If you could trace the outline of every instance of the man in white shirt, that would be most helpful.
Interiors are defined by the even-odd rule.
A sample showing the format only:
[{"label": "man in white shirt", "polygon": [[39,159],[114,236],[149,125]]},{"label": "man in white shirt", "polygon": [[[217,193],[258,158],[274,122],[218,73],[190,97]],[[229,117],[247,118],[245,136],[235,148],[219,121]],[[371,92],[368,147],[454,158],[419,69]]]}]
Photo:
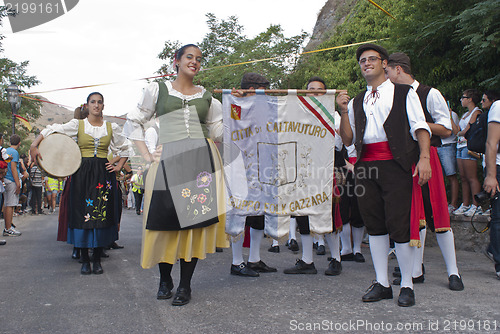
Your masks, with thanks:
[{"label": "man in white shirt", "polygon": [[358,159],[355,165],[356,185],[364,189],[364,194],[359,197],[359,208],[368,233],[370,237],[370,249],[376,274],[376,281],[362,299],[365,303],[394,298],[388,277],[389,236],[395,241],[397,257],[402,277],[400,294],[398,300],[398,306],[411,306],[415,304],[415,299],[411,274],[413,265],[413,247],[410,247],[410,213],[412,193],[412,167],[415,166],[413,174],[419,176],[419,185],[425,184],[431,178],[430,155],[429,150],[431,133],[425,119],[418,95],[408,85],[395,85],[384,76],[387,65],[388,53],[383,47],[369,43],[360,46],[355,53],[361,72],[367,83],[367,89],[349,102],[349,96],[344,93],[339,94],[337,101],[341,114],[340,134],[346,147],[355,142]]},{"label": "man in white shirt", "polygon": [[487,256],[495,263],[495,269],[498,280],[500,278],[500,201],[498,197],[500,178],[500,153],[498,153],[498,147],[500,140],[500,100],[494,102],[490,108],[488,116],[488,130],[485,155],[486,163],[486,177],[484,181],[483,187],[490,195],[492,199],[491,204],[492,210],[490,228],[490,243],[486,251]]},{"label": "man in white shirt", "polygon": [[[424,206],[426,223],[432,231],[436,231],[436,237],[447,266],[450,290],[460,291],[464,289],[462,280],[458,272],[453,233],[450,226],[450,219],[442,170],[437,153],[437,147],[441,145],[441,137],[447,138],[451,133],[452,127],[447,104],[441,93],[436,89],[421,84],[412,76],[410,58],[404,53],[393,53],[389,57],[386,69],[387,76],[393,83],[410,85],[417,92],[429,126],[433,135],[431,139],[430,159],[433,176],[428,183],[413,190],[421,192]],[[426,233],[427,229],[425,225],[420,228],[419,235],[415,233],[415,240],[419,239],[422,245],[415,250],[412,279],[414,283],[423,283],[424,279],[422,267]],[[418,221],[411,222],[417,225],[414,230],[418,231]],[[397,284],[398,278],[392,283]]]}]

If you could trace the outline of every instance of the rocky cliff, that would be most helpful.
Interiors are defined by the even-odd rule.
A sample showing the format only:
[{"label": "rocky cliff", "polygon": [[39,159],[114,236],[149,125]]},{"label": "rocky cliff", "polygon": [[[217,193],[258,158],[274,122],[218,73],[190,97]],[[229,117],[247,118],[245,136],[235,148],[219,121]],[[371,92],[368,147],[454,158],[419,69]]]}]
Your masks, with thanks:
[{"label": "rocky cliff", "polygon": [[338,25],[343,23],[358,0],[328,0],[323,7],[318,15],[317,21],[313,30],[311,38],[305,49],[307,51],[316,49],[319,44],[328,39],[335,30]]}]

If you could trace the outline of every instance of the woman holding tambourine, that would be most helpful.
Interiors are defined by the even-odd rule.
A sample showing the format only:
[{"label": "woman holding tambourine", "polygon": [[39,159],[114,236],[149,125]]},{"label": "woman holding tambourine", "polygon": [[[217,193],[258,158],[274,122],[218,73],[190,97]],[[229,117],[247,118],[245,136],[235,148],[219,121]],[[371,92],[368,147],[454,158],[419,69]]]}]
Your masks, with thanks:
[{"label": "woman holding tambourine", "polygon": [[[74,119],[64,124],[54,124],[45,128],[32,144],[30,150],[33,159],[43,159],[38,150],[38,146],[44,138],[55,132],[65,134],[71,137],[76,137],[82,156],[82,162],[80,168],[71,176],[68,215],[68,242],[81,250],[81,274],[102,274],[103,270],[100,261],[103,248],[118,239],[118,226],[120,219],[119,210],[121,203],[121,199],[118,195],[118,186],[114,172],[121,170],[129,155],[130,142],[122,136],[118,125],[104,121],[102,112],[104,107],[104,99],[102,94],[95,92],[88,95],[87,102],[89,111],[88,118],[81,120]],[[110,164],[107,159],[108,149],[121,157],[115,166]],[[93,268],[91,269],[88,249],[93,247]]]}]

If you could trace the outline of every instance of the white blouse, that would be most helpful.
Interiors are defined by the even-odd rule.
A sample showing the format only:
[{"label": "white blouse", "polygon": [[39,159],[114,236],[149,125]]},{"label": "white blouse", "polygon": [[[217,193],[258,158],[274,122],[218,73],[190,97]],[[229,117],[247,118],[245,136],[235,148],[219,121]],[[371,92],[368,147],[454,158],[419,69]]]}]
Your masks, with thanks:
[{"label": "white blouse", "polygon": [[[384,129],[384,124],[389,114],[392,109],[394,96],[394,84],[388,79],[376,88],[377,93],[376,97],[372,96],[372,87],[368,85],[363,101],[363,106],[367,120],[366,123],[365,134],[363,140],[363,144],[368,144],[387,141],[387,136]],[[415,133],[417,129],[426,129],[431,136],[431,131],[425,119],[425,116],[417,93],[411,88],[407,94],[406,103],[407,112],[410,128],[410,132],[414,140],[417,140]],[[353,103],[354,98],[348,103],[348,114],[350,123],[353,133],[353,144],[356,140],[355,135],[355,127]]]},{"label": "white blouse", "polygon": [[[123,132],[126,137],[132,140],[144,141],[144,125],[155,116],[156,105],[159,94],[159,85],[156,81],[144,88],[142,96],[136,108],[127,114],[127,121],[124,126]],[[210,138],[216,141],[222,141],[223,132],[222,115],[222,106],[219,100],[212,97],[212,101],[207,114],[206,123]],[[188,101],[202,97],[206,91],[202,86],[196,86],[200,88],[200,92],[192,95],[185,95],[174,89],[171,82],[166,82],[169,95],[172,95],[184,100]],[[187,107],[184,113],[186,130],[189,134],[189,123],[190,111]]]},{"label": "white blouse", "polygon": [[[109,150],[110,149],[114,156],[127,157],[134,155],[130,141],[122,135],[119,125],[115,123],[111,123],[112,131],[112,136]],[[65,134],[76,139],[78,132],[79,124],[79,120],[73,119],[65,124],[56,124],[48,125],[45,129],[41,131],[42,136],[46,137],[55,132]],[[84,127],[84,133],[89,135],[94,138],[98,139],[108,135],[106,122],[105,120],[101,126],[94,126],[89,123],[88,119],[83,119]]]}]

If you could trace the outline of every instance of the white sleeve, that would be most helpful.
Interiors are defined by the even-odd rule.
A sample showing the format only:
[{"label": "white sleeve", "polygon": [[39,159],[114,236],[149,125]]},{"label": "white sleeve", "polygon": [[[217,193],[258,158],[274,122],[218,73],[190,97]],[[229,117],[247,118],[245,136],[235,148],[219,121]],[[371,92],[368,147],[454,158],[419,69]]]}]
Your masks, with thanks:
[{"label": "white sleeve", "polygon": [[426,121],[424,113],[421,105],[420,100],[416,92],[412,89],[410,89],[407,95],[406,103],[408,119],[410,127],[410,132],[414,140],[417,141],[417,138],[415,134],[416,130],[421,129],[425,129],[431,137],[431,131]]},{"label": "white sleeve", "polygon": [[150,127],[146,130],[145,135],[145,143],[148,149],[149,153],[153,154],[156,150],[157,145],[158,141],[158,134],[155,128],[154,127]]},{"label": "white sleeve", "polygon": [[143,94],[135,109],[128,113],[126,122],[123,129],[123,135],[131,140],[135,140],[144,141],[144,124],[148,122],[152,118],[155,113],[157,100],[159,93],[159,83],[153,82],[143,89]]},{"label": "white sleeve", "polygon": [[351,145],[355,143],[356,141],[356,140],[355,121],[353,105],[353,100],[355,99],[351,99],[348,104],[348,116],[351,128],[353,135],[353,137]]},{"label": "white sleeve", "polygon": [[78,135],[79,120],[75,119],[72,119],[72,120],[66,123],[62,124],[56,124],[48,125],[45,129],[41,131],[42,136],[45,138],[51,134],[56,132],[57,133],[62,133],[67,135],[71,137]]},{"label": "white sleeve", "polygon": [[209,132],[209,137],[213,140],[218,142],[222,142],[223,133],[222,110],[222,105],[220,101],[212,97],[211,105],[207,115],[206,121],[206,125]]},{"label": "white sleeve", "polygon": [[127,157],[133,156],[134,154],[131,143],[125,136],[123,136],[122,132],[118,124],[114,123],[110,123],[112,124],[112,137],[110,145],[110,149],[114,156]]},{"label": "white sleeve", "polygon": [[443,125],[446,129],[452,130],[449,109],[445,99],[440,92],[436,89],[432,88],[429,93],[427,100],[427,108],[435,124]]}]

